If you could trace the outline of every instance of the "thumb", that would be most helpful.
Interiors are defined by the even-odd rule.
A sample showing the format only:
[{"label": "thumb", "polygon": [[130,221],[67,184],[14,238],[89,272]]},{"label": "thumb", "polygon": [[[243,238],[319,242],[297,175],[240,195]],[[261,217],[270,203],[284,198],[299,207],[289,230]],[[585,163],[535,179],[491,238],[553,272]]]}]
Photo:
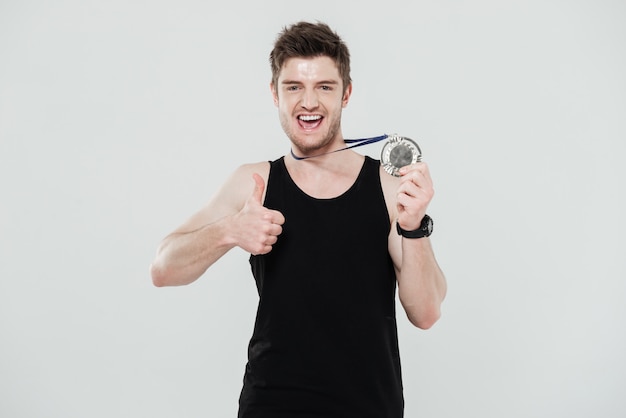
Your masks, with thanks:
[{"label": "thumb", "polygon": [[253,179],[255,183],[255,186],[251,196],[252,199],[260,204],[262,204],[263,193],[265,189],[265,184],[263,179],[259,174],[255,173],[253,173]]}]

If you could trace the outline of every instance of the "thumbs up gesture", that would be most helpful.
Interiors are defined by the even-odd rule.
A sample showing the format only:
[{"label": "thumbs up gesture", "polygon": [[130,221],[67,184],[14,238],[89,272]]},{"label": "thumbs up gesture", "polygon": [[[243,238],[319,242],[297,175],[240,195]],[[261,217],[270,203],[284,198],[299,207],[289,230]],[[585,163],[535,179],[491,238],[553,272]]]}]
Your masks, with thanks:
[{"label": "thumbs up gesture", "polygon": [[265,185],[263,178],[255,172],[252,177],[255,183],[254,188],[251,194],[240,211],[235,216],[238,233],[238,246],[250,253],[256,255],[269,253],[281,233],[285,219],[281,212],[275,210],[271,210],[263,206],[262,201]]}]

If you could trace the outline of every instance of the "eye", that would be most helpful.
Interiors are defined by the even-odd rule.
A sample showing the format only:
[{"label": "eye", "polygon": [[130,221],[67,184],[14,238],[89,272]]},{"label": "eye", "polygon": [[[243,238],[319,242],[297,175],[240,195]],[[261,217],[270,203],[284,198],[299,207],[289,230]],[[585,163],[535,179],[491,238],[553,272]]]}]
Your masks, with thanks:
[{"label": "eye", "polygon": [[331,91],[334,89],[331,86],[327,85],[322,85],[320,88],[325,91]]},{"label": "eye", "polygon": [[296,85],[290,85],[286,87],[286,90],[289,91],[295,91],[299,90],[300,87]]}]

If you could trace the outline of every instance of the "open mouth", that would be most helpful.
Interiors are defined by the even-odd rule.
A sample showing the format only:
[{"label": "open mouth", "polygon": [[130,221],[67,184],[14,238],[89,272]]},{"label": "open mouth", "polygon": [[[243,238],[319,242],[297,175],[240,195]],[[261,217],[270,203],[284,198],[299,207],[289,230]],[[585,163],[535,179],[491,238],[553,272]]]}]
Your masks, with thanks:
[{"label": "open mouth", "polygon": [[297,118],[302,128],[307,129],[314,129],[320,125],[323,119],[324,118],[320,115],[301,115]]}]

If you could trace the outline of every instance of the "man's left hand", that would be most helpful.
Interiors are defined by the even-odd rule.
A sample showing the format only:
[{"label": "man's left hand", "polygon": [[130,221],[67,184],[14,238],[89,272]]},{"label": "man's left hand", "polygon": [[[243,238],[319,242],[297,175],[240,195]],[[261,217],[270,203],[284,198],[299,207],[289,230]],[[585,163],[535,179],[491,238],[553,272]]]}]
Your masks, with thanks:
[{"label": "man's left hand", "polygon": [[422,219],[426,213],[427,208],[434,194],[434,189],[427,164],[423,162],[419,162],[401,168],[399,171],[401,179],[397,194],[397,204],[398,222],[401,228],[410,231],[418,229]]}]

